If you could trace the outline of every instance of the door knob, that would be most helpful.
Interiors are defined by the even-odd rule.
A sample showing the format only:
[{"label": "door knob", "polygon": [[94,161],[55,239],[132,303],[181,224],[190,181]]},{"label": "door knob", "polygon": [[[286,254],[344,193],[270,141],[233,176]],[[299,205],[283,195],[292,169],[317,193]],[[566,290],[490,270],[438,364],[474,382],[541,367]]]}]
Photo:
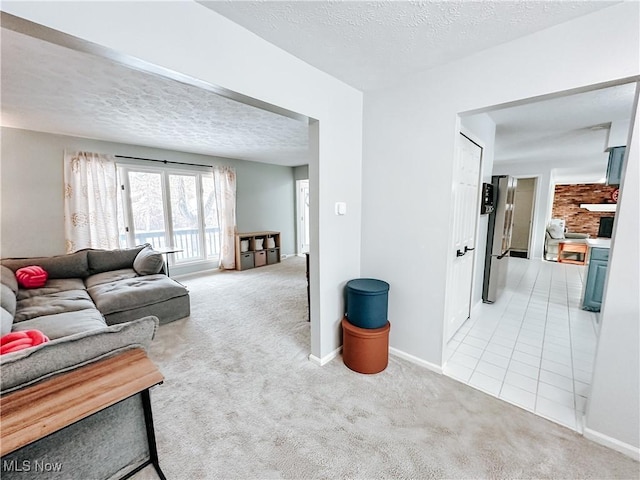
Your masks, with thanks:
[{"label": "door knob", "polygon": [[459,257],[464,256],[466,252],[466,251],[464,252],[459,249],[458,249],[456,253],[456,256]]},{"label": "door knob", "polygon": [[466,246],[464,248],[465,253],[469,251],[472,251],[476,249],[474,248],[470,248]]}]

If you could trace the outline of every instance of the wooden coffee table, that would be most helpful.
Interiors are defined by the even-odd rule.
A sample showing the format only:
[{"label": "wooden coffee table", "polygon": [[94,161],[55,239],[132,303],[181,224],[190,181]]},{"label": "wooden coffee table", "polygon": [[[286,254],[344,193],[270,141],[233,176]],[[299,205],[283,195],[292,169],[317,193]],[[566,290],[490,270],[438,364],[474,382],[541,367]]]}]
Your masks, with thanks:
[{"label": "wooden coffee table", "polygon": [[584,265],[586,260],[588,249],[588,244],[581,242],[576,242],[567,241],[558,243],[558,263],[566,263]]}]

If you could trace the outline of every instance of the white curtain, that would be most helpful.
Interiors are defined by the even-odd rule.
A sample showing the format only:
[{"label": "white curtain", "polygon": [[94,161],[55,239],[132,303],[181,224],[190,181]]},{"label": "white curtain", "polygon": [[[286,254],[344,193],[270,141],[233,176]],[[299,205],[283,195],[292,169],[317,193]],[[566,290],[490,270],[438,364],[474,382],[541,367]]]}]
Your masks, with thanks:
[{"label": "white curtain", "polygon": [[235,269],[235,234],[237,233],[236,218],[236,173],[234,168],[226,166],[214,166],[213,170],[214,186],[217,204],[218,217],[220,234],[220,250],[219,268],[224,269]]},{"label": "white curtain", "polygon": [[64,152],[64,180],[65,184],[64,197],[65,238],[67,252],[72,252],[84,248],[93,248],[114,249],[119,247],[117,216],[117,176],[114,156],[87,152]]}]

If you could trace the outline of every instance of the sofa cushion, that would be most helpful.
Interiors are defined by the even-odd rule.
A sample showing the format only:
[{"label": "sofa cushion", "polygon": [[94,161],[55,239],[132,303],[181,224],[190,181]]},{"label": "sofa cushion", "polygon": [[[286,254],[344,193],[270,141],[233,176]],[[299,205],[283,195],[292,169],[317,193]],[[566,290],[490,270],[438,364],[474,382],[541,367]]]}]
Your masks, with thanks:
[{"label": "sofa cushion", "polygon": [[7,286],[15,295],[19,288],[15,274],[12,270],[7,267],[3,265],[0,265],[0,283]]},{"label": "sofa cushion", "polygon": [[75,290],[85,290],[85,286],[83,280],[78,278],[70,278],[66,279],[57,279],[49,280],[43,287],[34,289],[20,289],[17,294],[17,299],[22,300],[28,298],[45,295],[49,295],[66,291]]},{"label": "sofa cushion", "polygon": [[2,394],[12,391],[56,375],[99,360],[132,348],[148,348],[155,334],[158,323],[157,317],[145,317],[137,320],[100,329],[92,330],[60,338],[32,348],[0,356],[0,367],[2,371],[0,378],[0,389]]},{"label": "sofa cushion", "polygon": [[115,282],[101,284],[88,288],[89,294],[102,314],[107,315],[113,313],[145,306],[153,304],[187,294],[185,287],[163,274],[157,274],[125,279]]},{"label": "sofa cushion", "polygon": [[127,268],[123,269],[99,273],[88,277],[83,281],[87,289],[88,288],[101,284],[114,282],[125,279],[132,278],[138,276],[133,268]]},{"label": "sofa cushion", "polygon": [[6,285],[2,284],[0,287],[0,306],[6,310],[12,315],[15,315],[16,309],[16,296],[10,288]]},{"label": "sofa cushion", "polygon": [[14,315],[12,314],[3,307],[0,307],[0,336],[3,336],[11,332],[13,324]]},{"label": "sofa cushion", "polygon": [[149,246],[141,250],[136,257],[133,263],[134,270],[140,275],[151,275],[160,273],[164,265],[164,261],[161,254],[155,251]]},{"label": "sofa cushion", "polygon": [[103,272],[128,268],[132,268],[135,259],[139,252],[148,245],[143,245],[127,249],[103,250],[89,250],[88,255],[89,269],[91,274],[95,274]]},{"label": "sofa cushion", "polygon": [[25,266],[36,265],[40,266],[46,270],[50,279],[63,278],[83,278],[89,275],[89,270],[87,250],[83,250],[70,254],[48,257],[39,257],[19,259],[4,259],[0,262],[14,272]]},{"label": "sofa cushion", "polygon": [[187,291],[184,295],[141,307],[103,315],[108,325],[110,325],[127,322],[146,316],[154,316],[158,317],[160,325],[190,316],[190,299]]},{"label": "sofa cushion", "polygon": [[69,290],[48,295],[44,295],[27,298],[18,301],[16,311],[14,322],[19,322],[32,319],[36,317],[74,311],[96,308],[85,290]]},{"label": "sofa cushion", "polygon": [[85,310],[42,316],[14,324],[13,331],[40,330],[51,340],[83,332],[107,327],[105,320],[98,310],[94,309],[85,309]]}]

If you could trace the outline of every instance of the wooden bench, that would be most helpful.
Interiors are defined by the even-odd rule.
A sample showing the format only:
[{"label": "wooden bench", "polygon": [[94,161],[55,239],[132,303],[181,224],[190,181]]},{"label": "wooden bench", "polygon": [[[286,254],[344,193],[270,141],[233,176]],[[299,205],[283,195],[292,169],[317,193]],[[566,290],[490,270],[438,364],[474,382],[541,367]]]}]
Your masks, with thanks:
[{"label": "wooden bench", "polygon": [[111,357],[59,375],[0,397],[0,415],[1,433],[0,456],[4,456],[139,393],[142,399],[150,455],[150,459],[125,476],[126,479],[151,463],[154,466],[160,478],[166,479],[159,465],[154,433],[149,390],[153,386],[163,383],[164,377],[142,349],[133,349]]}]

